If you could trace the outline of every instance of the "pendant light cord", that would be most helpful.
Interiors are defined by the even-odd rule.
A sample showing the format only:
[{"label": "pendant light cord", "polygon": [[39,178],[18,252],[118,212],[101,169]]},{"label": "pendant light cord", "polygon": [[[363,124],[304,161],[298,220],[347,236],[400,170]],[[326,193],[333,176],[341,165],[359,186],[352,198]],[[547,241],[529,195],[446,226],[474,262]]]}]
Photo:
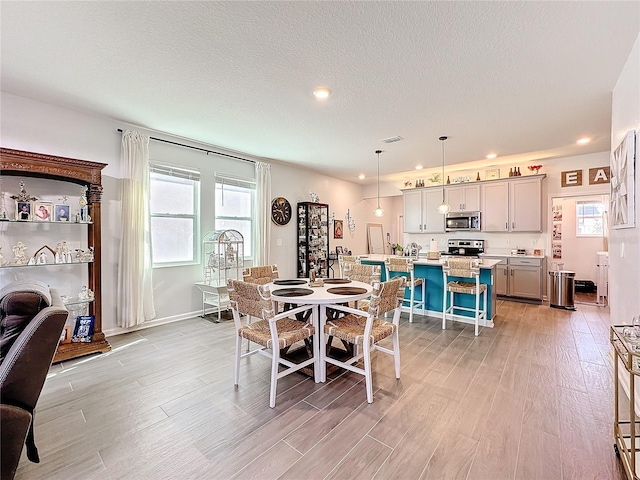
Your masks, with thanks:
[{"label": "pendant light cord", "polygon": [[444,144],[448,137],[444,136],[442,136],[438,138],[441,141],[442,145],[442,201],[444,204],[445,196],[445,192],[444,188],[445,182],[444,178],[445,166],[445,148]]},{"label": "pendant light cord", "polygon": [[380,170],[380,166],[379,157],[382,152],[381,150],[377,150],[376,152],[378,160],[377,161],[377,207],[380,208],[380,197],[379,190]]}]

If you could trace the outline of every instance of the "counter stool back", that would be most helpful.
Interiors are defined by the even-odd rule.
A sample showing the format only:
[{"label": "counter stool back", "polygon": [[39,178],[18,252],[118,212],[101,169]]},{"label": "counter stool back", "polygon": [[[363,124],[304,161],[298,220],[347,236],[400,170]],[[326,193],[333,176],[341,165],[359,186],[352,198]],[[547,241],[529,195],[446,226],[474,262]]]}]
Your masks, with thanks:
[{"label": "counter stool back", "polygon": [[[480,283],[479,279],[480,275],[479,260],[475,259],[446,259],[443,263],[443,280],[445,288],[443,290],[443,309],[442,328],[446,330],[446,322],[448,313],[452,317],[455,310],[470,311],[474,313],[475,329],[475,335],[478,336],[479,332],[479,320],[486,319],[487,309],[487,285]],[[456,293],[460,294],[475,295],[475,308],[472,308],[454,305],[454,296]],[[449,280],[449,276],[472,279],[474,281]],[[483,294],[483,309],[480,309],[480,295]],[[451,299],[447,308],[447,292]]]},{"label": "counter stool back", "polygon": [[[422,315],[426,314],[425,306],[426,294],[426,280],[423,278],[416,278],[414,274],[414,259],[406,257],[389,257],[385,263],[387,280],[398,276],[402,276],[406,277],[406,287],[409,291],[410,295],[409,299],[404,299],[405,303],[409,302],[409,322],[412,323],[413,319],[413,314],[416,307],[421,307]],[[419,286],[421,291],[421,296],[418,301],[415,297],[415,291]]]}]

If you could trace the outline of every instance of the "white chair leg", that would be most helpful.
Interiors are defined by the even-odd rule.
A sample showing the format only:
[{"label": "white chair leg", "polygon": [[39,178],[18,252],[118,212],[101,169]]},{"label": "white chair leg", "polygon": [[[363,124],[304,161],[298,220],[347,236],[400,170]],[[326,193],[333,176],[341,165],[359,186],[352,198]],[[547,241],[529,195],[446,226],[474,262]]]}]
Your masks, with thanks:
[{"label": "white chair leg", "polygon": [[446,329],[446,322],[447,302],[447,290],[446,279],[443,286],[443,301],[442,322],[442,329]]},{"label": "white chair leg", "polygon": [[279,361],[279,350],[277,345],[273,347],[271,376],[270,399],[270,407],[273,408],[275,407],[277,381],[277,379]]},{"label": "white chair leg", "polygon": [[371,349],[369,345],[363,345],[363,355],[365,375],[365,379],[367,399],[368,404],[373,402],[372,376],[371,369]]},{"label": "white chair leg", "polygon": [[235,356],[234,379],[234,385],[238,386],[239,382],[239,373],[241,356],[242,342],[243,338],[239,335],[236,335],[236,349]]},{"label": "white chair leg", "polygon": [[396,378],[399,379],[400,377],[400,358],[399,335],[397,328],[392,337],[393,344],[394,358]]},{"label": "white chair leg", "polygon": [[412,323],[413,319],[413,314],[415,295],[415,288],[413,284],[410,284],[410,304],[409,309],[410,307],[409,318],[409,322]]},{"label": "white chair leg", "polygon": [[426,279],[423,279],[422,288],[422,315],[425,316],[426,316]]},{"label": "white chair leg", "polygon": [[479,322],[480,312],[479,308],[480,298],[480,293],[478,289],[476,287],[475,302],[475,336],[478,336]]}]

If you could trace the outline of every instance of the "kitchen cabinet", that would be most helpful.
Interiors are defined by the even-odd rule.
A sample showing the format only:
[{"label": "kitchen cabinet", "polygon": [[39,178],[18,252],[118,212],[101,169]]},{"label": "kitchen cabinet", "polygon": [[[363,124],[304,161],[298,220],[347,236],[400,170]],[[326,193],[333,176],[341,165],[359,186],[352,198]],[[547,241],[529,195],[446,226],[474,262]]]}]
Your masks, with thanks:
[{"label": "kitchen cabinet", "polygon": [[492,181],[481,184],[481,199],[482,231],[491,232],[542,232],[542,179],[547,175],[533,175],[525,177],[517,177],[513,179]]},{"label": "kitchen cabinet", "polygon": [[[55,279],[61,284],[53,287],[66,287],[68,269],[86,268],[86,285],[93,293],[93,299],[68,297],[64,303],[72,313],[75,309],[74,305],[81,305],[88,310],[88,314],[94,316],[94,331],[91,342],[83,342],[60,344],[52,361],[57,362],[97,352],[106,352],[112,349],[102,331],[101,266],[101,199],[102,195],[101,172],[106,164],[10,149],[0,148],[0,172],[4,175],[24,177],[38,177],[48,180],[74,183],[87,188],[86,205],[89,209],[89,221],[81,223],[55,221],[49,222],[5,222],[11,229],[10,237],[18,239],[25,234],[25,228],[32,228],[51,237],[51,242],[70,236],[75,231],[79,231],[86,239],[86,246],[93,251],[93,259],[89,261],[75,261],[60,264],[54,263],[27,266],[17,265],[6,265],[1,268],[25,268],[49,270],[56,269]],[[52,185],[52,194],[56,194],[54,181]],[[82,284],[72,286],[79,290]],[[39,278],[35,272],[34,277]]]},{"label": "kitchen cabinet", "polygon": [[[502,257],[503,261],[496,266],[494,282],[494,287],[497,295],[509,297],[528,299],[542,301],[543,297],[543,282],[544,278],[543,274],[544,258],[518,258],[510,257],[506,258]],[[500,259],[501,257],[494,257],[493,258]],[[483,258],[492,258],[486,256]]]},{"label": "kitchen cabinet", "polygon": [[462,184],[454,186],[447,186],[445,189],[445,198],[452,212],[460,211],[458,212],[480,211],[480,184],[471,184],[469,185]]},{"label": "kitchen cabinet", "polygon": [[442,187],[433,187],[429,188],[408,190],[403,192],[404,208],[404,233],[444,233],[444,216],[437,211],[437,207],[442,203]]},{"label": "kitchen cabinet", "polygon": [[328,204],[324,204],[311,202],[302,202],[297,204],[298,244],[298,278],[310,278],[310,270],[315,270],[317,277],[321,277],[328,278],[329,256],[329,232],[328,227],[329,223],[328,208]]}]

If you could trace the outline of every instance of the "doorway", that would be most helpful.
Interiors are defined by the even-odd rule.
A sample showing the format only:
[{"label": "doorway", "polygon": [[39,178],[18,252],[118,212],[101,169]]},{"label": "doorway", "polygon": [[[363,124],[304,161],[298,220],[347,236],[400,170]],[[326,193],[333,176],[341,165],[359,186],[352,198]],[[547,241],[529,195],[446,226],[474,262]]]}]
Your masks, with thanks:
[{"label": "doorway", "polygon": [[551,259],[548,270],[567,270],[575,272],[575,302],[602,306],[606,305],[608,299],[607,286],[607,276],[603,274],[602,256],[608,251],[608,220],[609,194],[573,195],[553,195],[550,200],[550,244]]}]

